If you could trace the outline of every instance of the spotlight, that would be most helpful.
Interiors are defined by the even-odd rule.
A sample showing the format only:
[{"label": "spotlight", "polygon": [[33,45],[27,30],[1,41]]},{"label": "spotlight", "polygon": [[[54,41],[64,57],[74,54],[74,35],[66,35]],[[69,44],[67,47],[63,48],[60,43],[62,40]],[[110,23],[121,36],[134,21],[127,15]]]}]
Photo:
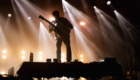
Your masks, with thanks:
[{"label": "spotlight", "polygon": [[83,62],[83,59],[81,59],[81,62]]},{"label": "spotlight", "polygon": [[39,60],[42,60],[42,57],[39,57]]},{"label": "spotlight", "polygon": [[65,77],[60,78],[63,80],[65,80]]},{"label": "spotlight", "polygon": [[81,79],[84,80],[84,78]]},{"label": "spotlight", "polygon": [[13,16],[9,13],[8,16],[9,17]]},{"label": "spotlight", "polygon": [[3,74],[5,74],[5,72],[0,73]]},{"label": "spotlight", "polygon": [[42,52],[39,52],[39,55],[42,55]]},{"label": "spotlight", "polygon": [[107,5],[110,5],[111,3],[111,1],[107,1]]},{"label": "spotlight", "polygon": [[85,24],[85,22],[80,22],[80,25],[84,26]]},{"label": "spotlight", "polygon": [[64,62],[64,58],[61,58],[61,61]]},{"label": "spotlight", "polygon": [[32,17],[28,17],[28,20],[32,19],[30,18]]},{"label": "spotlight", "polygon": [[25,51],[22,51],[22,54],[25,54]]},{"label": "spotlight", "polygon": [[3,56],[4,60],[6,57],[4,54]]},{"label": "spotlight", "polygon": [[51,23],[53,21],[55,21],[55,18],[50,18]]},{"label": "spotlight", "polygon": [[113,11],[116,12],[116,10]]},{"label": "spotlight", "polygon": [[25,56],[22,56],[22,59],[25,59]]},{"label": "spotlight", "polygon": [[96,6],[93,7],[96,8]]},{"label": "spotlight", "polygon": [[80,55],[80,57],[83,57],[83,55]]},{"label": "spotlight", "polygon": [[63,56],[64,56],[64,54],[60,55]]},{"label": "spotlight", "polygon": [[103,59],[101,59],[97,62],[104,62],[106,60]]},{"label": "spotlight", "polygon": [[3,50],[3,53],[6,53],[6,50]]}]

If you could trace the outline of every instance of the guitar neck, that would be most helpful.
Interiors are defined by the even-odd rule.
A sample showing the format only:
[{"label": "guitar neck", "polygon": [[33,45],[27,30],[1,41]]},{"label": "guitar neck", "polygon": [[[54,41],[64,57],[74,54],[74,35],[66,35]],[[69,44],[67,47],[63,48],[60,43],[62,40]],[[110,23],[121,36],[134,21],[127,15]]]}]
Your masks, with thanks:
[{"label": "guitar neck", "polygon": [[39,19],[40,17],[43,21],[44,20],[49,23],[49,24],[54,26],[54,24],[49,21],[43,17],[44,16],[39,15]]},{"label": "guitar neck", "polygon": [[53,24],[49,21],[45,19],[44,18],[45,21],[54,26],[54,24]]}]

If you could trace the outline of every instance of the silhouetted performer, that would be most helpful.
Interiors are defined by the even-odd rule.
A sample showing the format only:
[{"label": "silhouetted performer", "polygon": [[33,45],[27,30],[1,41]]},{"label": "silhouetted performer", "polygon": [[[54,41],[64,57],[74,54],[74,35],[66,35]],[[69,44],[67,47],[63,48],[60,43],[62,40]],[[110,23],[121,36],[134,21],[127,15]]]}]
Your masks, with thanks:
[{"label": "silhouetted performer", "polygon": [[56,26],[58,30],[59,30],[61,34],[56,33],[52,26],[50,24],[49,28],[49,32],[50,32],[54,31],[55,35],[56,46],[57,50],[56,51],[57,55],[58,63],[61,63],[61,46],[63,41],[66,46],[67,54],[67,58],[66,58],[68,63],[69,62],[71,61],[71,56],[72,56],[71,52],[70,41],[70,31],[73,27],[71,23],[65,18],[59,16],[59,11],[55,10],[57,11],[55,11],[51,14],[55,17],[55,21],[52,22],[57,23],[56,25],[58,26]]}]

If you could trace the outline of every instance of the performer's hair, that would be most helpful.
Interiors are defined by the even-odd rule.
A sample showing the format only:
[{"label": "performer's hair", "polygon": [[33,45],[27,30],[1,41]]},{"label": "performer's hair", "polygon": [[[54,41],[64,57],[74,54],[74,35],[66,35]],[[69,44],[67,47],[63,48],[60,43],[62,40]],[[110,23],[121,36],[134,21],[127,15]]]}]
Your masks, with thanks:
[{"label": "performer's hair", "polygon": [[52,15],[55,16],[59,16],[59,12],[60,11],[56,10],[52,12]]}]

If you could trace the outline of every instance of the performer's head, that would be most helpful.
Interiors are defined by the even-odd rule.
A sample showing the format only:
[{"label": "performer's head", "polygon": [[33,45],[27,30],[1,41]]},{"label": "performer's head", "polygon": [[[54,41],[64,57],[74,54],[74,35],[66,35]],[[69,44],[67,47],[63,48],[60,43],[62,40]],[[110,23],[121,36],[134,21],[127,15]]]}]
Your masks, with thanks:
[{"label": "performer's head", "polygon": [[59,18],[60,16],[59,17],[59,12],[60,11],[56,10],[52,12],[52,14],[55,18]]}]

